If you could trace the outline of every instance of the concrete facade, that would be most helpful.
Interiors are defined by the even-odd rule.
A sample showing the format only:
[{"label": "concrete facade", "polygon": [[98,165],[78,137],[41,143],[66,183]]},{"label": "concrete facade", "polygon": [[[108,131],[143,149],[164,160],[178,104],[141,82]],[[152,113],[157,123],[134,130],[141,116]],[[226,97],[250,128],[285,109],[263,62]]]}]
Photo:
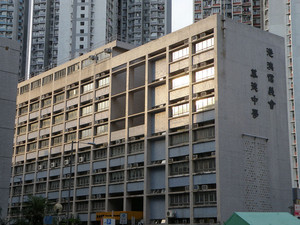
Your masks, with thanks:
[{"label": "concrete facade", "polygon": [[2,216],[5,217],[7,213],[7,205],[9,193],[10,174],[11,164],[11,158],[12,154],[10,150],[13,146],[15,107],[16,103],[17,83],[18,79],[18,66],[20,53],[19,44],[17,41],[13,41],[6,38],[0,38],[0,54],[1,60],[0,65],[1,69],[0,74],[0,140],[1,145],[0,150],[0,174],[1,172],[0,187],[1,192],[0,199],[0,206],[2,209]]},{"label": "concrete facade", "polygon": [[[272,34],[228,20],[222,20],[220,16],[214,16],[127,52],[131,48],[120,42],[113,42],[20,84],[17,102],[16,134],[15,138],[9,209],[11,217],[17,216],[17,211],[29,194],[45,196],[52,203],[60,202],[63,206],[62,216],[66,214],[68,198],[69,173],[71,153],[71,141],[78,142],[75,148],[71,190],[72,213],[78,215],[85,224],[96,224],[96,213],[103,211],[143,211],[145,224],[215,224],[227,220],[234,211],[287,211],[292,204],[286,94],[286,86],[283,39]],[[94,142],[97,146],[90,147],[87,142]]]}]

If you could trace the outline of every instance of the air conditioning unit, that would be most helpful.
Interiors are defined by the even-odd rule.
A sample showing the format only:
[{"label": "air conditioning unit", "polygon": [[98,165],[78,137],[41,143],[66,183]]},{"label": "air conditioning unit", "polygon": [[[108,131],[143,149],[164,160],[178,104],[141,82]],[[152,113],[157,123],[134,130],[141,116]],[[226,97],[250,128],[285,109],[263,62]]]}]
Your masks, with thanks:
[{"label": "air conditioning unit", "polygon": [[176,215],[176,211],[172,210],[168,210],[167,213],[167,217],[170,218],[174,218]]},{"label": "air conditioning unit", "polygon": [[200,93],[201,98],[202,97],[207,95],[207,92],[204,91]]},{"label": "air conditioning unit", "polygon": [[43,169],[43,165],[39,165],[38,168],[40,170],[42,170]]},{"label": "air conditioning unit", "polygon": [[78,159],[79,162],[84,162],[84,157],[79,157],[79,161]]},{"label": "air conditioning unit", "polygon": [[51,165],[52,169],[54,167],[56,167],[56,163],[54,162],[52,162]]},{"label": "air conditioning unit", "polygon": [[64,164],[67,165],[69,164],[69,160],[64,160]]},{"label": "air conditioning unit", "polygon": [[106,53],[111,53],[113,51],[109,48],[105,48],[104,51]]}]

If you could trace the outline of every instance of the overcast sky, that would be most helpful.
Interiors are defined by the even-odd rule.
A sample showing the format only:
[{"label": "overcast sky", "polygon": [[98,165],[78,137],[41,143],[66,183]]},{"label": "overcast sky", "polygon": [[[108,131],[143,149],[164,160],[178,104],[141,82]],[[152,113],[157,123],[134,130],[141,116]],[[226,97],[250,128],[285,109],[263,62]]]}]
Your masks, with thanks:
[{"label": "overcast sky", "polygon": [[172,32],[173,32],[184,27],[189,25],[192,24],[193,20],[193,0],[172,0]]}]

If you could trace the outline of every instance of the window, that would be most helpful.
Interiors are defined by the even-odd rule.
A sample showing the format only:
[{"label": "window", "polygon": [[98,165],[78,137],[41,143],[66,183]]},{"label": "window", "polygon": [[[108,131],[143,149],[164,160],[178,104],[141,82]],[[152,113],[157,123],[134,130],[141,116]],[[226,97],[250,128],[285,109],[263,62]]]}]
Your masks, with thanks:
[{"label": "window", "polygon": [[90,137],[92,134],[92,128],[88,128],[90,129],[87,129],[80,131],[80,138],[82,139],[88,137]]},{"label": "window", "polygon": [[105,209],[105,201],[104,200],[102,201],[93,201],[92,204],[92,210],[100,210],[104,211]]},{"label": "window", "polygon": [[187,104],[177,105],[179,106],[173,106],[172,109],[172,117],[174,117],[184,115],[189,113],[189,103],[185,103]]},{"label": "window", "polygon": [[20,94],[21,94],[25,93],[29,91],[29,84],[28,84],[26,85],[25,85],[21,87],[20,88]]},{"label": "window", "polygon": [[118,171],[120,172],[114,172],[110,174],[110,181],[111,183],[120,182],[124,181],[124,172],[122,171]]},{"label": "window", "polygon": [[106,182],[106,174],[100,174],[93,176],[93,184],[105,184]]},{"label": "window", "polygon": [[44,140],[40,141],[40,148],[44,148],[49,146],[49,140],[47,139],[48,140]]},{"label": "window", "polygon": [[57,80],[62,78],[65,77],[66,73],[66,69],[65,68],[59,71],[55,72],[54,80]]},{"label": "window", "polygon": [[19,115],[22,115],[27,113],[28,111],[28,106],[26,106],[19,109]]},{"label": "window", "polygon": [[[80,29],[80,33],[84,33],[84,29]],[[82,44],[82,46],[83,46],[83,45]]]},{"label": "window", "polygon": [[66,93],[68,93],[68,98],[71,98],[77,96],[78,92],[78,88],[76,89],[70,90]]},{"label": "window", "polygon": [[24,153],[25,151],[25,145],[23,146],[18,146],[16,149],[16,154]]},{"label": "window", "polygon": [[31,143],[27,145],[27,151],[31,151],[36,149],[37,145],[37,143],[35,142],[33,143]]},{"label": "window", "polygon": [[77,185],[80,186],[84,186],[89,185],[89,177],[80,177],[78,178],[77,179]]},{"label": "window", "polygon": [[107,78],[103,78],[99,80],[98,81],[98,87],[102,87],[108,85],[109,85],[109,77],[105,77]]},{"label": "window", "polygon": [[96,150],[94,153],[94,157],[95,161],[97,159],[102,159],[107,157],[107,150],[106,149],[102,149],[100,150]]},{"label": "window", "polygon": [[198,160],[194,162],[194,172],[197,173],[202,173],[215,172],[216,168],[215,163],[215,159],[213,158],[209,159]]},{"label": "window", "polygon": [[42,101],[42,106],[45,107],[51,104],[51,98],[49,98]]},{"label": "window", "polygon": [[26,131],[26,126],[21,126],[23,127],[19,127],[18,130],[18,134],[20,135],[25,133]]},{"label": "window", "polygon": [[144,150],[144,142],[138,142],[134,143],[131,143],[129,146],[129,154],[131,153],[140,152]]},{"label": "window", "polygon": [[187,47],[176,51],[172,53],[172,61],[175,61],[183,58],[188,57],[189,51],[189,47]]},{"label": "window", "polygon": [[92,113],[92,107],[94,106],[91,105],[89,106],[88,106],[81,108],[81,114],[82,116]]},{"label": "window", "polygon": [[85,14],[81,14],[80,16],[81,18],[85,18]]},{"label": "window", "polygon": [[172,89],[180,88],[181,87],[185,86],[189,84],[189,75],[184,75],[186,76],[183,76],[176,78],[172,80]]},{"label": "window", "polygon": [[67,120],[71,120],[77,118],[77,110],[73,110],[75,111],[68,112],[67,115]]},{"label": "window", "polygon": [[96,129],[96,133],[97,135],[107,133],[108,129],[108,125],[101,125],[103,126],[98,126]]},{"label": "window", "polygon": [[186,205],[188,206],[190,201],[189,200],[189,194],[177,194],[175,195],[170,195],[170,206],[179,206]]},{"label": "window", "polygon": [[62,136],[59,136],[52,138],[52,143],[53,147],[55,145],[57,145],[62,143]]},{"label": "window", "polygon": [[170,165],[170,174],[171,176],[175,175],[179,175],[188,174],[189,172],[189,163],[187,162],[183,162],[185,163],[174,163]]},{"label": "window", "polygon": [[84,45],[80,45],[79,48],[82,49],[84,48]]},{"label": "window", "polygon": [[215,104],[215,97],[213,96],[214,97],[204,98],[206,99],[201,99],[196,101],[196,111],[199,112],[197,111],[202,111],[208,108],[209,108]]},{"label": "window", "polygon": [[71,133],[66,135],[66,137],[65,141],[68,142],[75,140],[76,140],[76,131],[75,133]]},{"label": "window", "polygon": [[61,115],[55,116],[53,119],[53,124],[61,123],[63,121],[64,117],[64,116],[62,113]]},{"label": "window", "polygon": [[170,138],[170,144],[171,146],[181,144],[188,143],[189,139],[189,137],[188,133],[181,133],[173,135]]},{"label": "window", "polygon": [[39,102],[38,102],[31,104],[31,111],[34,111],[39,109]]},{"label": "window", "polygon": [[[84,26],[84,22],[80,22],[80,25],[83,26]],[[81,38],[81,37],[80,36],[80,38]]]},{"label": "window", "polygon": [[109,101],[107,100],[108,101],[104,101],[97,104],[97,111],[100,111],[105,110],[109,108]]},{"label": "window", "polygon": [[75,71],[79,70],[79,63],[76,63],[72,65],[67,68],[67,71],[68,75],[74,72]]},{"label": "window", "polygon": [[41,128],[48,127],[50,126],[50,119],[44,119],[46,120],[41,120]]},{"label": "window", "polygon": [[111,148],[111,155],[112,157],[116,156],[123,155],[125,151],[125,146],[123,145],[119,145],[121,146],[116,146]]},{"label": "window", "polygon": [[86,84],[82,86],[82,93],[85,93],[90,91],[93,90],[94,84],[95,83],[88,83],[90,84]]},{"label": "window", "polygon": [[134,180],[143,179],[144,177],[144,170],[142,167],[141,169],[137,169],[129,170],[128,173],[128,180],[131,181],[129,180]]},{"label": "window", "polygon": [[34,131],[38,129],[38,122],[30,124],[29,125],[29,131]]},{"label": "window", "polygon": [[80,37],[80,41],[84,41],[84,37]]},{"label": "window", "polygon": [[85,6],[81,6],[81,10],[85,10]]},{"label": "window", "polygon": [[210,205],[215,204],[217,203],[216,196],[216,192],[214,191],[210,191],[212,192],[196,192],[195,195],[195,205]]},{"label": "window", "polygon": [[195,51],[196,53],[202,51],[213,47],[214,45],[214,38],[211,38],[200,42],[196,44],[195,45]]},{"label": "window", "polygon": [[193,135],[194,137],[193,136],[193,141],[204,141],[208,139],[213,139],[215,136],[215,127],[210,127],[206,128],[200,129],[194,131]]},{"label": "window", "polygon": [[49,182],[49,189],[52,190],[59,189],[60,183],[60,181],[51,181],[53,182]]},{"label": "window", "polygon": [[41,83],[41,80],[38,80],[31,83],[31,90],[35,89],[39,87],[40,87]]},{"label": "window", "polygon": [[54,99],[55,103],[62,102],[64,99],[64,93],[60,93],[62,94],[59,94],[55,96],[54,95]]},{"label": "window", "polygon": [[198,70],[195,74],[195,80],[196,82],[205,80],[210,79],[214,77],[214,67],[210,67],[203,70],[199,71]]}]

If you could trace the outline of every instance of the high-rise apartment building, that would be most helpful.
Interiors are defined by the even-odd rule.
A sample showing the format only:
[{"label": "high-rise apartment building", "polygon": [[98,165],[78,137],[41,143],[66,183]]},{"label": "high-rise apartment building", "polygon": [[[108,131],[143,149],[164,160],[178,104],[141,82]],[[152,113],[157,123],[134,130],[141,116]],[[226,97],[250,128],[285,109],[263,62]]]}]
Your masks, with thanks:
[{"label": "high-rise apartment building", "polygon": [[[154,41],[128,51],[131,47],[116,41],[75,59],[19,84],[18,88],[16,125],[9,208],[10,216],[14,217],[29,194],[45,196],[51,204],[62,203],[61,217],[67,214],[70,202],[70,213],[77,216],[86,224],[98,224],[96,213],[107,211],[142,211],[144,224],[216,224],[227,219],[234,211],[287,211],[292,202],[287,113],[287,99],[283,39],[270,33],[228,20],[224,20],[219,16],[214,16]],[[95,144],[91,148],[89,141]]]},{"label": "high-rise apartment building", "polygon": [[9,186],[11,176],[9,174],[11,170],[11,159],[12,153],[10,149],[13,147],[14,129],[15,110],[16,100],[17,87],[18,75],[18,66],[20,54],[19,45],[17,41],[0,37],[0,55],[1,59],[0,64],[1,69],[0,72],[0,144],[1,142],[0,151],[0,171],[1,175],[0,184],[0,189],[1,193],[0,198],[0,207],[2,210],[2,215],[4,218],[7,214],[7,206],[10,184]]},{"label": "high-rise apartment building", "polygon": [[28,19],[29,5],[29,1],[21,0],[4,0],[0,2],[0,37],[8,38],[10,39],[19,41],[20,45],[20,54],[19,61],[20,59],[19,68],[19,81],[23,81],[25,77],[26,65],[26,54],[28,41],[27,37],[28,29]]},{"label": "high-rise apartment building", "polygon": [[97,1],[91,0],[78,0],[70,1],[50,0],[46,1],[38,0],[34,0],[32,35],[32,51],[30,69],[32,76],[88,52],[109,42],[115,40],[121,40],[125,42],[140,45],[149,41],[165,35],[171,31],[171,0],[161,0],[157,1],[149,0],[114,1],[110,0],[101,0]]}]

